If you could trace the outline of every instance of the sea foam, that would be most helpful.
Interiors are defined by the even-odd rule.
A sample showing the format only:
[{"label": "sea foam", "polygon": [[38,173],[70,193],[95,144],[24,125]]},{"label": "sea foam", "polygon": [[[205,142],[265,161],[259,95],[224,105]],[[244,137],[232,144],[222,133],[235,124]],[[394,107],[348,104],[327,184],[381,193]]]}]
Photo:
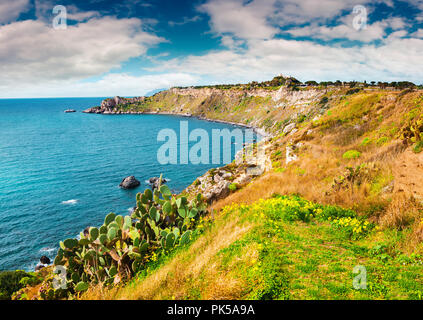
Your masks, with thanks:
[{"label": "sea foam", "polygon": [[78,200],[76,199],[73,199],[69,200],[60,202],[65,205],[74,205],[78,203]]}]

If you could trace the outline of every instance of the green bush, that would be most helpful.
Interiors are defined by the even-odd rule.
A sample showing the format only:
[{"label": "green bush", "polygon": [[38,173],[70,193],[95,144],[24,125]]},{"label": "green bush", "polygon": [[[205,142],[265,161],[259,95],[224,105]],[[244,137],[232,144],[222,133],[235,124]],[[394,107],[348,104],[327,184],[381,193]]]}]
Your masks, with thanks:
[{"label": "green bush", "polygon": [[414,144],[413,148],[413,152],[415,153],[419,153],[423,151],[423,140],[421,140]]},{"label": "green bush", "polygon": [[372,143],[372,141],[369,137],[365,137],[367,138],[364,138],[360,145],[361,146],[367,146]]},{"label": "green bush", "polygon": [[21,279],[31,276],[24,271],[19,270],[17,271],[0,271],[0,300],[10,300],[13,293],[19,290],[25,286],[21,283]]},{"label": "green bush", "polygon": [[34,286],[42,282],[43,279],[40,273],[34,272],[30,272],[29,271],[28,276],[24,277],[20,280],[20,284],[24,287],[28,286]]},{"label": "green bush", "polygon": [[361,89],[357,88],[353,89],[349,89],[346,93],[346,95],[350,95],[360,92]]},{"label": "green bush", "polygon": [[328,96],[327,98],[326,96],[322,98],[319,103],[320,105],[324,105],[328,103],[329,101]]},{"label": "green bush", "polygon": [[288,221],[299,221],[309,222],[313,217],[320,221],[324,221],[348,217],[356,217],[356,213],[352,210],[346,209],[336,206],[328,205],[324,206],[309,201],[297,195],[287,196],[283,196],[276,194],[270,199],[259,202],[268,216],[272,219],[277,220],[281,219]]},{"label": "green bush", "polygon": [[359,151],[355,150],[350,150],[348,151],[343,154],[343,158],[346,159],[356,159],[360,157],[361,155],[361,153]]},{"label": "green bush", "polygon": [[233,183],[229,185],[229,189],[232,193],[233,192],[237,190],[237,184],[235,183]]},{"label": "green bush", "polygon": [[376,141],[376,144],[379,146],[381,146],[389,141],[389,138],[387,137],[382,137],[380,138]]},{"label": "green bush", "polygon": [[336,218],[331,221],[333,227],[341,232],[346,235],[349,239],[356,240],[366,236],[374,229],[374,225],[366,220],[361,218],[349,217],[342,218]]}]

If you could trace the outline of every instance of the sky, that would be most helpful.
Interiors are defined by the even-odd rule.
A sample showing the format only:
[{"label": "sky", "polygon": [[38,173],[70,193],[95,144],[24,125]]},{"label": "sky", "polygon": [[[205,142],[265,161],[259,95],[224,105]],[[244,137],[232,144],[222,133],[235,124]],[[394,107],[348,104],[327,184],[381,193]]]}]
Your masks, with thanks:
[{"label": "sky", "polygon": [[423,0],[188,0],[0,0],[0,98],[76,97],[141,96],[155,90],[178,86],[230,83],[244,83],[269,80],[278,75],[292,76],[302,81],[312,80],[321,81],[411,81],[417,84],[423,84]]}]

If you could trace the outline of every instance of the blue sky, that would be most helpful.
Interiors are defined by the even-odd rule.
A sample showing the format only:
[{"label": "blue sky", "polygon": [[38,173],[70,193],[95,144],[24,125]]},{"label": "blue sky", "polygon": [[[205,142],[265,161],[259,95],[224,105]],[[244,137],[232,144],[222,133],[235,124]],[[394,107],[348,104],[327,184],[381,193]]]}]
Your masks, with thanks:
[{"label": "blue sky", "polygon": [[[79,96],[131,96],[142,95],[152,90],[177,86],[224,83],[240,83],[267,80],[278,74],[290,75],[302,80],[347,80],[388,81],[407,80],[423,84],[423,0],[215,0],[182,1],[178,0],[124,0],[120,1],[102,0],[1,0],[0,8],[0,97],[56,97]],[[58,21],[62,27],[64,21],[57,18],[65,13],[66,9],[66,29],[53,27],[53,21]],[[58,5],[59,10],[53,13],[53,8]]]}]

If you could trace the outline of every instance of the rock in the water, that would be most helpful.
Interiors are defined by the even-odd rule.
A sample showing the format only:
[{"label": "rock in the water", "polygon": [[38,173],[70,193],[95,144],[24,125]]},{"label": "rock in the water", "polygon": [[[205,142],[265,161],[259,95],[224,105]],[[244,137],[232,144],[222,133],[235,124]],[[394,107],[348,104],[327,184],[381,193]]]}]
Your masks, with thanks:
[{"label": "rock in the water", "polygon": [[[153,190],[158,188],[160,178],[158,177],[153,177],[149,179],[149,183],[151,186]],[[162,178],[162,184],[167,183],[167,180],[164,178]]]},{"label": "rock in the water", "polygon": [[140,185],[140,181],[138,181],[134,176],[130,176],[123,179],[119,186],[125,189],[130,189],[138,187]]},{"label": "rock in the water", "polygon": [[40,259],[40,262],[43,264],[47,264],[47,265],[51,263],[50,259],[46,256],[42,256]]},{"label": "rock in the water", "polygon": [[36,271],[38,271],[49,265],[51,262],[51,260],[46,256],[42,256],[40,259],[40,263],[36,265],[35,270]]}]

